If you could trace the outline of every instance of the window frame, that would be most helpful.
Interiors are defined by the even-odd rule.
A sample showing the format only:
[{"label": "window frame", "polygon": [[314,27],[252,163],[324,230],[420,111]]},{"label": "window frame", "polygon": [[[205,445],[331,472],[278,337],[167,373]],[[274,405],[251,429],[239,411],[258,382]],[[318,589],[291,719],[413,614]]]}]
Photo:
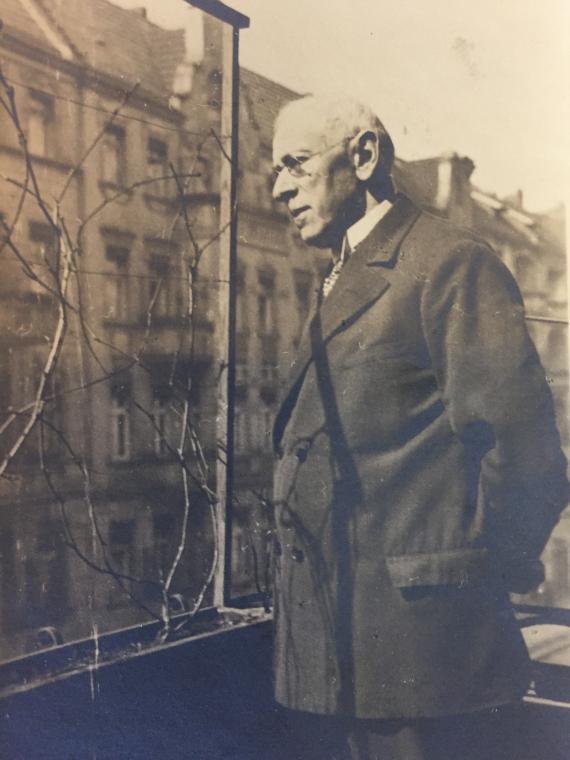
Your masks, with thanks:
[{"label": "window frame", "polygon": [[[114,124],[105,127],[101,143],[101,162],[100,167],[101,177],[101,181],[105,186],[118,187],[124,187],[126,184],[126,172],[127,168],[126,153],[126,132],[124,128]],[[115,162],[113,176],[107,175],[106,162],[106,156],[113,155]]]},{"label": "window frame", "polygon": [[[37,157],[45,158],[54,151],[51,142],[51,126],[54,121],[54,98],[51,94],[35,89],[31,89],[29,95],[26,124],[26,144],[29,155]],[[38,123],[40,130],[36,134],[31,128],[31,123]],[[40,144],[35,142],[38,135],[40,136]]]}]

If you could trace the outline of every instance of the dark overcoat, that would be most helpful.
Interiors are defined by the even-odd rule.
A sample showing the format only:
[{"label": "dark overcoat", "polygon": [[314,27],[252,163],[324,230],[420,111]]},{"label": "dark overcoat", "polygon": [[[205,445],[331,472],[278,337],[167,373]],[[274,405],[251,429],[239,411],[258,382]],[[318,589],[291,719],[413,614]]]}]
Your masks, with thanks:
[{"label": "dark overcoat", "polygon": [[483,240],[420,211],[405,196],[399,196],[390,211],[351,255],[334,287],[307,327],[273,434],[278,454],[275,482],[275,675],[277,700],[294,709],[371,718],[437,716],[471,711],[519,699],[528,684],[528,656],[510,605],[507,589],[512,569],[537,559],[568,498],[566,470],[545,375],[526,329],[522,301],[512,276]]}]

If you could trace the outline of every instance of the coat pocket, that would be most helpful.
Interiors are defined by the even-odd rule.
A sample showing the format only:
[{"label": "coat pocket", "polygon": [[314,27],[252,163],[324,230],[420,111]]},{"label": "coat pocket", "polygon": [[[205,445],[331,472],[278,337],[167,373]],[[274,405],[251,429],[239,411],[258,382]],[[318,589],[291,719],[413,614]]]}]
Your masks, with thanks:
[{"label": "coat pocket", "polygon": [[465,548],[433,553],[424,553],[390,556],[386,559],[389,577],[394,587],[401,588],[453,585],[462,586],[479,581],[489,576],[490,568],[488,551],[483,548],[479,549]]}]

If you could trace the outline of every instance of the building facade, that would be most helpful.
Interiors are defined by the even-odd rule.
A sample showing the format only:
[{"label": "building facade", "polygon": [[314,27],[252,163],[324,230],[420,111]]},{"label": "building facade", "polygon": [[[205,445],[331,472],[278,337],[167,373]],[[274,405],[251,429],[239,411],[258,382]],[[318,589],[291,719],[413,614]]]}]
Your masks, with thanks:
[{"label": "building facade", "polygon": [[[3,418],[2,453],[8,465],[0,487],[2,535],[1,650],[5,658],[50,641],[71,641],[161,615],[164,583],[181,541],[186,507],[190,513],[185,547],[167,597],[174,610],[190,606],[200,593],[213,559],[212,527],[202,487],[184,476],[179,454],[193,463],[192,436],[206,429],[205,460],[214,456],[210,428],[216,415],[209,389],[213,370],[209,346],[214,327],[205,287],[192,283],[189,239],[180,233],[181,185],[188,194],[200,185],[199,171],[187,170],[185,115],[171,104],[171,96],[186,67],[183,31],[169,32],[150,24],[141,13],[127,12],[103,0],[87,5],[71,0],[49,10],[41,3],[10,0],[2,5],[2,67],[6,102],[13,92],[15,112],[1,112],[0,153],[5,181],[1,197],[4,277],[2,282]],[[18,442],[35,415],[35,423],[23,446]]]}]

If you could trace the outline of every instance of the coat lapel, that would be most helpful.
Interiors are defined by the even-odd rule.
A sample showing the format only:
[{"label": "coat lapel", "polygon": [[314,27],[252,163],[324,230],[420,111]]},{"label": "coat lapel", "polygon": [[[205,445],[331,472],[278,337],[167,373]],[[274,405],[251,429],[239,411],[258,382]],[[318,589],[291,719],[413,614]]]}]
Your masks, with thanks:
[{"label": "coat lapel", "polygon": [[[377,268],[392,267],[397,257],[400,244],[421,212],[406,196],[398,195],[393,206],[363,242],[356,248],[343,268],[337,282],[320,308],[320,316],[323,341],[325,345],[335,336],[348,328],[369,308],[380,298],[389,287],[389,282]],[[274,430],[274,443],[278,446],[288,420],[293,409],[306,372],[313,357],[310,335],[315,314],[305,327],[287,384],[287,390],[277,415]]]}]

